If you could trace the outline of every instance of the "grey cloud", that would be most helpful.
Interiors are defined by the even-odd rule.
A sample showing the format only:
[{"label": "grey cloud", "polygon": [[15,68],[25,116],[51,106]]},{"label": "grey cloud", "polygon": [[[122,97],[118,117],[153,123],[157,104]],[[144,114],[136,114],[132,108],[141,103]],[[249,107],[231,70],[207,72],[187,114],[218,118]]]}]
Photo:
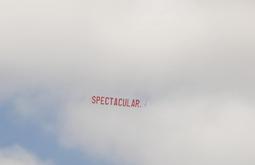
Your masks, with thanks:
[{"label": "grey cloud", "polygon": [[[98,156],[103,156],[106,152],[110,158],[115,154],[120,158],[139,164],[255,164],[252,156],[253,142],[254,97],[255,43],[254,3],[250,1],[142,1],[61,1],[56,0],[36,2],[27,0],[23,2],[13,0],[4,2],[1,6],[0,15],[3,24],[0,28],[0,62],[1,88],[0,101],[5,102],[18,96],[16,111],[23,113],[32,108],[33,115],[42,114],[42,107],[52,106],[52,100],[56,100],[57,108],[57,130],[63,143],[68,146],[74,146],[91,152]],[[91,95],[109,95],[148,98],[149,102],[147,107],[138,112],[112,109],[107,107],[94,107],[89,104]],[[31,98],[37,89],[44,89],[35,98]],[[50,95],[39,96],[43,93]],[[46,109],[45,114],[50,114]],[[21,93],[27,93],[26,97]]]}]

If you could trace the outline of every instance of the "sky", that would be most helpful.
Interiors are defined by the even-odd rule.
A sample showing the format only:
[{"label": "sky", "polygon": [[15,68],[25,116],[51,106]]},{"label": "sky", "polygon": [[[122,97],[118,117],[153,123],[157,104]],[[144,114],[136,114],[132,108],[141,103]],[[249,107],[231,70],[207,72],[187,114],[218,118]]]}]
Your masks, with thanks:
[{"label": "sky", "polygon": [[[91,1],[69,0],[1,0],[0,7],[0,165],[118,165],[153,165],[157,164],[188,165],[255,165],[255,100],[255,29],[255,2],[247,0],[216,0],[212,1],[182,0],[95,0]],[[108,106],[91,103],[91,96],[106,96],[124,98],[137,98],[146,103],[146,107],[134,108]]]}]

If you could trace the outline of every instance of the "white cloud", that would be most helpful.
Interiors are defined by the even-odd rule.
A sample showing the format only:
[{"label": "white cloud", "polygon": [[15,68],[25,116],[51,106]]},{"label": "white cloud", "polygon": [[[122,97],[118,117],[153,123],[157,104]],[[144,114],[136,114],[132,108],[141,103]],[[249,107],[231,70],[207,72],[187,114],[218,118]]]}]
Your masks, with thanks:
[{"label": "white cloud", "polygon": [[[176,165],[223,164],[254,164],[253,152],[254,148],[254,122],[255,77],[253,73],[255,69],[254,45],[255,41],[254,3],[246,1],[208,1],[204,2],[190,1],[146,1],[142,0],[134,1],[100,1],[71,1],[47,0],[39,2],[28,0],[24,1],[8,0],[0,8],[0,17],[2,21],[0,44],[0,102],[13,101],[15,111],[27,118],[40,119],[57,113],[56,125],[61,142],[68,146],[76,147],[94,155],[100,157],[105,155],[111,159],[141,164],[172,164]],[[93,95],[110,95],[124,97],[143,97],[149,100],[148,106],[140,111],[132,111],[107,107],[91,106],[89,98]]]},{"label": "white cloud", "polygon": [[44,161],[41,160],[32,154],[22,148],[18,146],[14,146],[14,147],[5,148],[1,148],[0,151],[0,164],[3,165],[53,165],[52,163]]},{"label": "white cloud", "polygon": [[90,105],[83,103],[76,103],[64,112],[59,124],[60,138],[65,146],[81,148],[86,153],[90,153],[99,157],[107,157],[116,161],[116,164],[128,163],[145,165],[152,164],[200,165],[207,164],[234,164],[239,165],[244,163],[252,165],[255,161],[253,154],[255,147],[255,135],[253,131],[255,124],[254,120],[255,116],[254,109],[254,105],[248,104],[240,98],[235,98],[218,95],[213,96],[190,98],[180,98],[172,100],[169,98],[158,103],[153,104],[146,108],[140,111],[134,110],[116,109]]}]

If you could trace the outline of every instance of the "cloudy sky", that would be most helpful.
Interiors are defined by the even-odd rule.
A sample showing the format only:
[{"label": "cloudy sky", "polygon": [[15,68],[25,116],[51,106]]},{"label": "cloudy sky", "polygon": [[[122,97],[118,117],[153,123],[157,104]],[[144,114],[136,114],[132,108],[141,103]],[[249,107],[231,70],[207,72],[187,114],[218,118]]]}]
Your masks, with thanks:
[{"label": "cloudy sky", "polygon": [[[210,0],[204,1],[188,0],[76,0],[1,0],[0,7],[0,165],[119,165],[166,165],[255,165],[255,160],[255,20],[255,2],[251,0]],[[138,109],[91,104],[91,96],[110,96],[130,98],[138,98],[147,104],[143,107]]]}]

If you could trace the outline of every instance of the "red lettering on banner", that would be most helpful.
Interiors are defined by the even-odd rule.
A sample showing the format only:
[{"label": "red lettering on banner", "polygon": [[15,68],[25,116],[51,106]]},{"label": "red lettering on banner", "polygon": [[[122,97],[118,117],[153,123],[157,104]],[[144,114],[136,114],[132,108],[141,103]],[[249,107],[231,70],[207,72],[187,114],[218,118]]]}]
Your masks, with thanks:
[{"label": "red lettering on banner", "polygon": [[96,96],[92,96],[92,103],[95,104],[96,100]]},{"label": "red lettering on banner", "polygon": [[140,107],[140,100],[138,98],[136,101],[136,107]]},{"label": "red lettering on banner", "polygon": [[102,104],[100,105],[104,105],[104,97],[102,95],[101,99],[100,103]]},{"label": "red lettering on banner", "polygon": [[115,97],[99,96],[92,96],[91,99],[91,103],[94,104],[107,105],[123,107],[139,108],[141,107],[140,103],[142,102],[138,99],[121,98]]},{"label": "red lettering on banner", "polygon": [[100,100],[100,96],[97,96],[96,99],[96,105]]},{"label": "red lettering on banner", "polygon": [[109,102],[109,97],[106,97],[105,100],[105,105],[108,105],[109,104],[108,100]]}]

